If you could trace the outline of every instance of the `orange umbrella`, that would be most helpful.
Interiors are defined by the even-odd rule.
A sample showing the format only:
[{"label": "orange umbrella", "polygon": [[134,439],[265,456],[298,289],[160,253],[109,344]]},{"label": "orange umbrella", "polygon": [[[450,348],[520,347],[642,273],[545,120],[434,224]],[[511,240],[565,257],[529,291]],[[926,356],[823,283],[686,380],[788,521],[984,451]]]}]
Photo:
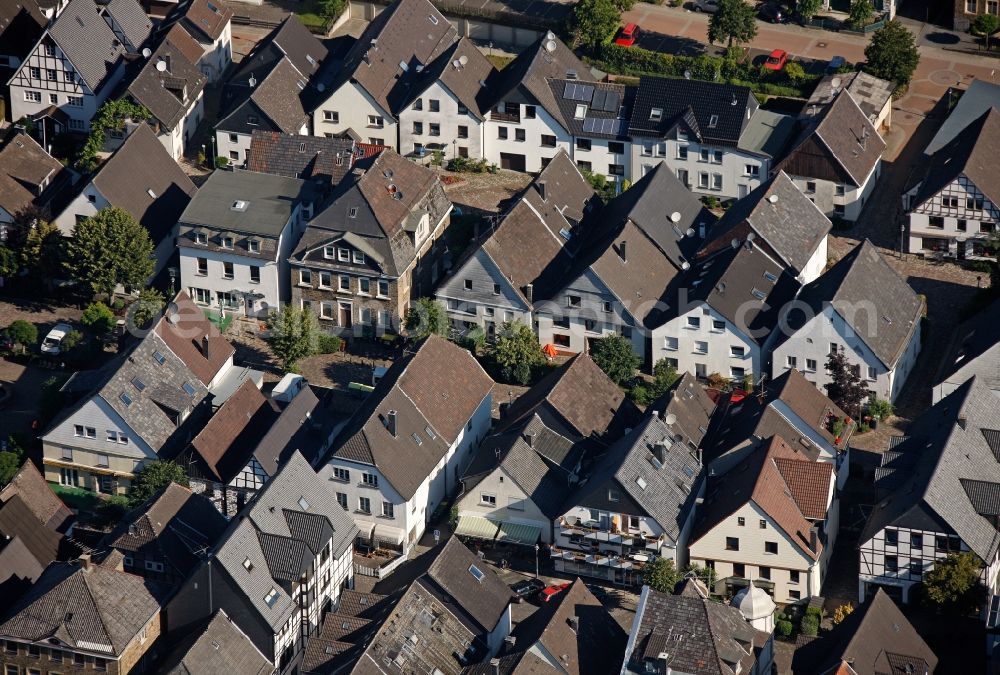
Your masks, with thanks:
[{"label": "orange umbrella", "polygon": [[545,345],[542,349],[543,353],[547,356],[554,358],[558,353],[558,351],[554,344],[549,343]]}]

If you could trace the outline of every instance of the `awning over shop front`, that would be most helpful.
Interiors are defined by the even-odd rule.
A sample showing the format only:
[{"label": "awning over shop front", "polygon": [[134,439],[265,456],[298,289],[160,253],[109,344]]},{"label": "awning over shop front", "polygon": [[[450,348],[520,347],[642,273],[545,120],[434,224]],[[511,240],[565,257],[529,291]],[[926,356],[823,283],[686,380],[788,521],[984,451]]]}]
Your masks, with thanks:
[{"label": "awning over shop front", "polygon": [[504,522],[499,523],[498,541],[502,541],[530,546],[534,545],[538,542],[541,530],[537,527],[529,525]]},{"label": "awning over shop front", "polygon": [[467,516],[460,516],[454,534],[461,536],[465,536],[488,540],[492,540],[497,537],[498,529],[498,523],[482,517],[465,515]]}]

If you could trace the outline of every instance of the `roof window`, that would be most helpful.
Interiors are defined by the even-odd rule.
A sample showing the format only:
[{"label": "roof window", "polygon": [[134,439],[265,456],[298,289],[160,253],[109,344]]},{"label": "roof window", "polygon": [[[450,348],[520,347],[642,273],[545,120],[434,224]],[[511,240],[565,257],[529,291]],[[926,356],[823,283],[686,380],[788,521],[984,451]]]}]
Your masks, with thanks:
[{"label": "roof window", "polygon": [[308,511],[310,507],[309,503],[304,496],[300,496],[299,501],[298,499],[298,504],[304,511]]},{"label": "roof window", "polygon": [[122,392],[119,397],[120,401],[127,407],[132,404],[132,399],[126,392]]},{"label": "roof window", "polygon": [[663,109],[654,107],[650,111],[650,118],[649,116],[650,121],[661,121],[663,114]]},{"label": "roof window", "polygon": [[250,202],[243,200],[235,200],[231,206],[231,210],[239,212],[245,212]]},{"label": "roof window", "polygon": [[439,21],[436,16],[432,15],[428,15],[428,20],[431,24],[436,25],[438,25]]},{"label": "roof window", "polygon": [[157,363],[157,364],[162,366],[165,362],[165,358],[163,354],[157,350],[152,353],[153,358]]},{"label": "roof window", "polygon": [[254,566],[251,560],[248,557],[244,559],[243,565],[247,572],[251,572],[253,570]]},{"label": "roof window", "polygon": [[636,483],[639,487],[640,489],[645,490],[647,486],[647,483],[643,477],[639,476],[636,479]]},{"label": "roof window", "polygon": [[710,116],[710,118],[708,126],[710,128],[716,128],[718,124],[719,118],[719,116],[714,114]]},{"label": "roof window", "polygon": [[476,565],[470,565],[468,570],[470,573],[477,581],[482,582],[485,575]]},{"label": "roof window", "polygon": [[137,376],[132,378],[131,383],[135,388],[136,390],[140,392],[144,390],[146,386],[142,379]]},{"label": "roof window", "polygon": [[264,602],[269,606],[267,607],[273,608],[277,601],[278,597],[278,592],[273,586],[269,591],[264,597]]},{"label": "roof window", "polygon": [[196,393],[195,389],[189,382],[185,381],[182,385],[182,390],[190,396],[194,396]]}]

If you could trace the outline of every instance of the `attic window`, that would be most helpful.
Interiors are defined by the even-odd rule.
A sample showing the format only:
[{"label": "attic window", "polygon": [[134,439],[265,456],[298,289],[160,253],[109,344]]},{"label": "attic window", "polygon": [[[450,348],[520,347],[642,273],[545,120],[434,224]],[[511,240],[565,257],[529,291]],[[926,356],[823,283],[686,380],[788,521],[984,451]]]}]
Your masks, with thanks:
[{"label": "attic window", "polygon": [[436,16],[432,15],[428,15],[428,19],[432,25],[438,25],[439,21]]},{"label": "attic window", "polygon": [[315,58],[310,55],[312,54],[306,54],[306,60],[312,65],[316,65],[316,61]]},{"label": "attic window", "polygon": [[430,438],[432,439],[436,439],[437,437],[436,433],[434,432],[432,428],[428,425],[429,426],[425,426],[425,431]]},{"label": "attic window", "polygon": [[120,401],[127,407],[132,404],[132,400],[130,396],[126,392],[122,392],[119,397]]},{"label": "attic window", "polygon": [[710,118],[708,126],[710,128],[716,128],[718,124],[719,119],[718,115],[711,115]]},{"label": "attic window", "polygon": [[305,152],[305,143],[303,142],[302,141],[299,145],[298,152],[302,153]]},{"label": "attic window", "polygon": [[691,467],[687,466],[686,465],[683,469],[683,470],[686,476],[691,477],[695,476],[694,475],[694,471]]},{"label": "attic window", "polygon": [[308,502],[303,495],[299,497],[298,504],[305,512],[309,510],[310,506]]},{"label": "attic window", "polygon": [[662,118],[663,112],[662,108],[652,108],[650,111],[650,118],[649,116],[650,121],[660,121]]},{"label": "attic window", "polygon": [[418,434],[414,432],[411,436],[416,444],[419,446],[421,446],[423,442],[421,438]]},{"label": "attic window", "polygon": [[131,383],[134,386],[136,390],[140,392],[144,390],[146,386],[144,382],[137,376],[132,378]]},{"label": "attic window", "polygon": [[269,591],[264,597],[264,602],[269,606],[267,607],[273,608],[277,601],[278,597],[278,592],[273,586]]},{"label": "attic window", "polygon": [[476,565],[472,565],[467,569],[470,573],[477,581],[482,582],[485,575]]},{"label": "attic window", "polygon": [[767,295],[765,292],[754,287],[751,291],[751,294],[756,298],[760,300],[765,300]]},{"label": "attic window", "polygon": [[251,572],[252,571],[254,567],[252,562],[248,557],[244,560],[243,565],[247,572]]},{"label": "attic window", "polygon": [[640,476],[639,475],[636,479],[636,483],[639,487],[640,489],[645,490],[647,486],[647,484],[644,478]]},{"label": "attic window", "polygon": [[152,355],[153,359],[157,362],[157,364],[162,366],[165,362],[165,358],[163,354],[158,351],[154,351]]},{"label": "attic window", "polygon": [[350,207],[349,209],[348,216],[351,218],[356,218],[358,212],[358,208],[356,207]]},{"label": "attic window", "polygon": [[194,396],[196,393],[195,389],[189,382],[185,381],[182,385],[182,390],[190,396]]},{"label": "attic window", "polygon": [[259,117],[255,115],[247,115],[246,120],[247,125],[259,125]]}]

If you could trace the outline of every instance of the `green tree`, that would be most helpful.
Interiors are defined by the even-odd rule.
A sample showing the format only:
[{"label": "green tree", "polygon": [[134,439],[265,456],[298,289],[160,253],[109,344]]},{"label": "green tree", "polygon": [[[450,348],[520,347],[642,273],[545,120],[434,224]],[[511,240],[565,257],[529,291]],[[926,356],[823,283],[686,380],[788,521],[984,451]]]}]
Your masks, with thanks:
[{"label": "green tree", "polygon": [[121,519],[127,512],[131,505],[129,498],[123,495],[113,495],[101,500],[97,506],[98,513],[106,523],[115,523]]},{"label": "green tree", "polygon": [[593,50],[608,41],[614,34],[620,24],[621,18],[621,13],[614,0],[580,0],[568,17],[567,30],[574,44]]},{"label": "green tree", "polygon": [[659,593],[673,594],[681,576],[672,559],[662,557],[657,559],[652,563],[647,565],[643,571],[643,583]]},{"label": "green tree", "polygon": [[707,586],[710,592],[713,590],[717,581],[717,575],[714,569],[705,566],[701,566],[690,563],[685,566],[683,574],[685,577],[690,576],[696,578]]},{"label": "green tree", "polygon": [[804,68],[800,63],[794,61],[786,63],[785,72],[789,79],[794,83],[800,83],[805,79],[806,75]]},{"label": "green tree", "polygon": [[874,8],[870,0],[852,0],[849,9],[849,23],[856,28],[862,28],[872,22],[875,14]]},{"label": "green tree", "polygon": [[899,20],[892,20],[874,32],[870,42],[865,50],[866,62],[864,66],[865,71],[875,76],[895,83],[900,86],[908,85],[919,62],[920,55],[913,36]]},{"label": "green tree", "polygon": [[0,277],[13,277],[19,272],[19,255],[13,250],[5,246],[0,246]]},{"label": "green tree", "polygon": [[67,353],[71,351],[83,341],[83,334],[75,330],[69,330],[63,338],[60,345],[61,353]]},{"label": "green tree", "polygon": [[710,17],[708,29],[708,38],[711,44],[726,42],[730,47],[737,43],[746,43],[752,41],[757,34],[757,26],[754,7],[743,0],[720,0],[718,10]]},{"label": "green tree", "polygon": [[7,440],[6,447],[3,451],[0,451],[0,487],[4,486],[11,481],[23,463],[25,458],[25,449],[14,435],[10,435]]},{"label": "green tree", "polygon": [[950,553],[946,558],[936,560],[933,569],[925,574],[923,584],[926,596],[929,601],[940,606],[948,605],[954,608],[963,608],[967,606],[978,583],[981,566],[978,558],[970,552]]},{"label": "green tree", "polygon": [[11,339],[22,347],[22,352],[26,348],[35,344],[38,340],[38,332],[36,327],[31,323],[27,321],[19,319],[12,322],[8,328],[8,333]]},{"label": "green tree", "polygon": [[860,418],[863,401],[868,399],[870,392],[867,384],[861,377],[860,368],[850,364],[842,348],[830,354],[826,363],[826,368],[830,375],[831,381],[825,385],[827,396],[850,416],[856,420]]},{"label": "green tree", "polygon": [[43,279],[50,289],[54,281],[62,276],[68,242],[56,225],[46,220],[36,219],[28,229],[21,252],[21,263],[33,278]]},{"label": "green tree", "polygon": [[81,318],[81,322],[88,333],[95,335],[104,335],[112,331],[116,322],[115,316],[111,309],[102,302],[94,302],[87,306],[83,312]]},{"label": "green tree", "polygon": [[985,13],[977,16],[971,23],[970,30],[973,34],[984,38],[986,50],[990,50],[990,37],[1000,29],[1000,20],[995,14]]},{"label": "green tree", "polygon": [[664,358],[654,363],[653,374],[654,379],[650,391],[651,398],[654,400],[664,395],[674,384],[680,377],[675,368]]},{"label": "green tree", "polygon": [[299,360],[317,353],[319,345],[319,329],[317,317],[311,310],[304,310],[293,305],[286,305],[279,311],[272,310],[268,319],[269,336],[268,341],[272,349],[281,360],[283,369],[287,372],[293,372]]},{"label": "green tree", "polygon": [[83,220],[75,226],[69,248],[69,260],[67,264],[72,278],[79,283],[88,285],[94,293],[104,293],[110,299],[119,283],[127,289],[143,287],[154,270],[154,247],[147,230],[126,211],[117,207],[103,209],[91,217]]},{"label": "green tree", "polygon": [[581,173],[591,186],[606,203],[616,196],[617,192],[616,185],[613,181],[608,181],[605,175],[592,172],[586,169],[581,169]]},{"label": "green tree", "polygon": [[797,10],[800,16],[807,22],[820,11],[823,5],[823,0],[798,0],[797,5]]},{"label": "green tree", "polygon": [[630,341],[619,334],[613,334],[597,341],[592,353],[592,357],[597,366],[616,384],[621,385],[633,378],[640,363],[640,358],[635,354]]},{"label": "green tree", "polygon": [[346,5],[345,0],[319,0],[318,4],[320,8],[321,14],[325,19],[332,19],[338,17],[343,11]]},{"label": "green tree", "polygon": [[404,325],[410,336],[416,340],[420,340],[430,335],[448,336],[449,320],[443,304],[429,297],[422,297],[408,309],[405,316]]},{"label": "green tree", "polygon": [[143,503],[160,489],[172,482],[188,487],[188,479],[183,467],[179,464],[171,461],[154,461],[144,465],[142,469],[135,475],[127,494],[129,505],[133,507]]},{"label": "green tree", "polygon": [[515,320],[501,325],[493,352],[494,359],[500,368],[504,379],[526,385],[530,382],[533,367],[541,363],[543,359],[540,345],[536,336],[530,327],[519,321]]},{"label": "green tree", "polygon": [[129,319],[134,327],[140,329],[147,328],[161,313],[166,303],[164,295],[158,290],[152,287],[141,290],[138,297],[129,308]]}]

